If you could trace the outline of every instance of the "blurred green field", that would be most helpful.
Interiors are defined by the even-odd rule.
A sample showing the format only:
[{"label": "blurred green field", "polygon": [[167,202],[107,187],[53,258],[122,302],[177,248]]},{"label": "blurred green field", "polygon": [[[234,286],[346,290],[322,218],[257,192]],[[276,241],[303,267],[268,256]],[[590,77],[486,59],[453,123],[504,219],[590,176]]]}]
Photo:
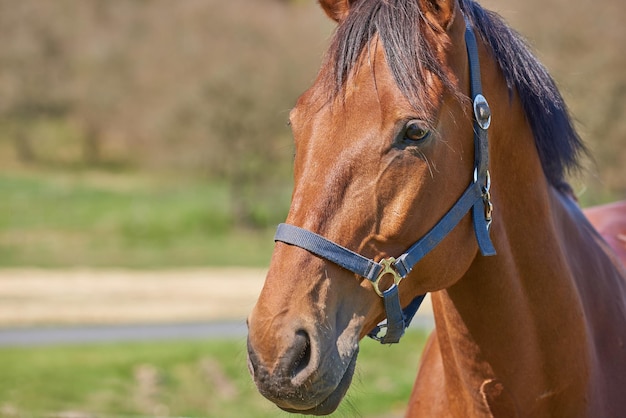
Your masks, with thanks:
[{"label": "blurred green field", "polygon": [[[0,197],[0,266],[71,267],[75,266],[149,268],[218,265],[266,266],[270,259],[273,226],[285,218],[291,191],[292,138],[286,123],[290,109],[315,76],[334,26],[314,1],[205,1],[169,2],[66,0],[53,2],[0,0],[0,22],[5,40],[0,46]],[[484,0],[484,5],[503,14],[515,28],[525,34],[559,84],[595,160],[584,161],[585,170],[573,183],[583,205],[597,204],[626,197],[626,88],[624,43],[623,0],[607,0],[600,9],[592,0],[530,2]]]},{"label": "blurred green field", "polygon": [[[194,416],[222,418],[255,418],[288,416],[258,394],[246,369],[245,339],[236,340],[117,344],[0,349],[0,416],[30,417],[55,416],[75,417],[136,416]],[[362,342],[354,381],[340,409],[332,417],[380,417],[401,416],[409,397],[426,336],[424,332],[412,330],[404,338],[401,344],[389,347],[367,340]]]},{"label": "blurred green field", "polygon": [[198,179],[133,172],[81,171],[22,171],[0,174],[0,266],[67,267],[71,266],[149,268],[184,266],[224,265],[263,266],[268,263],[273,245],[272,237],[274,225],[284,219],[290,193],[288,189],[277,191],[256,202],[253,207],[254,228],[235,225],[227,184],[202,181]]},{"label": "blurred green field", "polygon": [[[250,224],[244,225],[237,221],[228,183],[204,180],[195,176],[167,175],[161,172],[100,170],[92,169],[79,170],[14,170],[0,175],[0,267],[68,268],[73,267],[150,269],[184,267],[223,266],[264,267],[268,265],[273,247],[274,226],[284,220],[288,211],[291,188],[289,184],[259,193],[248,203]],[[602,200],[609,201],[617,196],[605,195]],[[583,194],[581,203],[588,204]]]}]

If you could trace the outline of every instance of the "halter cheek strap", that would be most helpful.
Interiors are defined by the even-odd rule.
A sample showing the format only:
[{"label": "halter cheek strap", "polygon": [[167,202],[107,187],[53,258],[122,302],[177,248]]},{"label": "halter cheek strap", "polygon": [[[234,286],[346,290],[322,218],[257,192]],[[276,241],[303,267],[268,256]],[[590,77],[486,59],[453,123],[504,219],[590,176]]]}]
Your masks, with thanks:
[{"label": "halter cheek strap", "polygon": [[[412,270],[418,262],[439,244],[471,210],[475,234],[479,248],[483,256],[489,256],[497,254],[489,236],[492,208],[490,193],[490,177],[488,169],[488,137],[487,133],[491,120],[491,113],[487,102],[482,93],[477,45],[475,36],[470,23],[466,20],[467,28],[465,34],[470,71],[471,96],[473,100],[474,120],[475,167],[473,180],[459,199],[431,230],[396,259],[392,257],[376,262],[335,243],[317,234],[293,225],[279,224],[274,240],[297,246],[369,280],[377,293],[382,297],[387,317],[386,324],[379,324],[368,335],[384,344],[398,343],[426,295],[419,295],[406,307],[402,309],[399,297],[398,285]],[[384,291],[379,286],[383,278],[391,275],[394,283]]]}]

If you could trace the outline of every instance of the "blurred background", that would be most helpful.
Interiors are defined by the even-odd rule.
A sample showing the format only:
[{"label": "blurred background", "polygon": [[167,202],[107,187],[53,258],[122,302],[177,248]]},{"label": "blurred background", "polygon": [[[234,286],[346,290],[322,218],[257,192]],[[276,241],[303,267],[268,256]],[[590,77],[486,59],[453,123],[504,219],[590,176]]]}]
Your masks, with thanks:
[{"label": "blurred background", "polygon": [[3,41],[0,46],[0,190],[3,197],[0,215],[0,265],[57,267],[78,265],[148,267],[232,264],[232,255],[241,244],[250,251],[236,262],[266,265],[272,245],[271,233],[265,233],[286,216],[291,190],[292,141],[286,124],[289,110],[299,94],[314,77],[332,25],[322,15],[314,2],[263,1],[218,1],[55,0],[0,1],[0,25]]},{"label": "blurred background", "polygon": [[[180,271],[194,267],[210,278],[216,267],[248,267],[259,284],[271,253],[274,226],[286,218],[291,192],[292,137],[286,123],[290,109],[315,76],[334,26],[313,0],[54,0],[0,0],[0,275],[18,286],[36,268],[39,281],[26,290],[40,289],[40,301],[70,290],[77,281],[63,282],[53,292],[41,291],[41,284],[77,270]],[[0,350],[0,416],[47,415],[95,416],[94,411],[111,415],[278,416],[256,394],[245,369],[245,337],[235,340],[160,346],[140,345]],[[626,198],[626,4],[621,0],[526,0],[483,0],[483,5],[502,14],[525,37],[555,78],[594,157],[585,163],[585,170],[571,180],[584,206]],[[422,336],[417,336],[408,356],[393,355],[409,363],[397,365],[397,374],[410,372],[402,382],[389,380],[387,373],[362,369],[363,385],[375,384],[352,403],[359,404],[373,391],[391,396],[388,404],[379,400],[377,416],[392,416],[391,411],[401,411],[410,390]],[[22,303],[25,296],[0,296],[0,324],[6,327],[27,325],[16,309],[3,314],[2,305]],[[108,273],[86,275],[86,281],[107,282]],[[40,323],[55,325],[55,318],[44,313]],[[171,293],[165,292],[161,305],[165,313]],[[122,280],[140,282],[129,272]],[[229,275],[218,270],[222,285]],[[351,407],[338,416],[354,416]],[[77,313],[72,324],[85,319]],[[111,310],[120,310],[112,298]],[[196,283],[189,292],[198,295]],[[75,381],[66,387],[60,381]],[[199,314],[191,319],[208,319]]]},{"label": "blurred background", "polygon": [[[146,267],[231,264],[234,249],[244,241],[250,257],[238,257],[236,263],[266,265],[272,244],[270,230],[286,216],[291,189],[292,138],[286,125],[288,110],[314,77],[333,27],[313,1],[246,0],[218,1],[57,0],[53,2],[0,0],[0,25],[3,41],[0,46],[0,265],[57,267],[81,265]],[[483,3],[504,15],[527,38],[557,80],[595,160],[587,162],[587,171],[572,180],[584,206],[626,197],[626,70],[624,6],[620,0],[606,0],[601,7],[589,0],[563,0],[515,2],[490,0]]]}]

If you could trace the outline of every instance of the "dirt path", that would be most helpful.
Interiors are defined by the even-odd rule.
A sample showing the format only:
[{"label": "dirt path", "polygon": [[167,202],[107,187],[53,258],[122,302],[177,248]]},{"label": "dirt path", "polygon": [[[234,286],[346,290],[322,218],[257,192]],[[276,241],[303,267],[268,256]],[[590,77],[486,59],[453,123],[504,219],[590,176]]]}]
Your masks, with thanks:
[{"label": "dirt path", "polygon": [[257,269],[230,268],[226,269],[211,269],[156,271],[152,272],[120,270],[0,270],[0,327],[13,326],[98,324],[150,323],[227,320],[245,318],[252,308],[263,284],[265,271]]},{"label": "dirt path", "polygon": [[[0,327],[11,327],[57,325],[131,324],[150,324],[242,320],[249,314],[261,290],[266,270],[237,268],[211,268],[203,269],[152,271],[110,270],[52,270],[18,269],[0,270]],[[430,301],[426,300],[417,316],[430,316]]]}]

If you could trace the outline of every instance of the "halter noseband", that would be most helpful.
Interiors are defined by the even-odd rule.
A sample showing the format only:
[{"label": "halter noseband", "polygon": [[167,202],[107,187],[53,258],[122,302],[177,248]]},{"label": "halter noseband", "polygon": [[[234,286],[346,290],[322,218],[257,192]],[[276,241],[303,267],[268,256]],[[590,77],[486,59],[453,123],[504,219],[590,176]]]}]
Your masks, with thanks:
[{"label": "halter noseband", "polygon": [[[425,295],[419,295],[403,310],[400,303],[398,285],[411,271],[416,264],[445,238],[468,212],[472,210],[473,225],[478,245],[483,256],[489,256],[497,254],[489,236],[493,208],[490,193],[490,175],[488,169],[488,130],[491,120],[490,108],[482,92],[479,60],[476,39],[470,23],[466,20],[465,38],[469,64],[469,70],[474,116],[474,175],[473,180],[454,206],[443,216],[435,226],[403,254],[397,258],[392,257],[376,262],[335,243],[319,235],[299,227],[283,223],[278,226],[274,240],[300,247],[369,280],[377,294],[383,298],[387,319],[386,324],[380,324],[367,335],[385,344],[397,343],[417,311]],[[386,291],[379,288],[382,278],[388,275],[393,276],[393,283]]]}]

